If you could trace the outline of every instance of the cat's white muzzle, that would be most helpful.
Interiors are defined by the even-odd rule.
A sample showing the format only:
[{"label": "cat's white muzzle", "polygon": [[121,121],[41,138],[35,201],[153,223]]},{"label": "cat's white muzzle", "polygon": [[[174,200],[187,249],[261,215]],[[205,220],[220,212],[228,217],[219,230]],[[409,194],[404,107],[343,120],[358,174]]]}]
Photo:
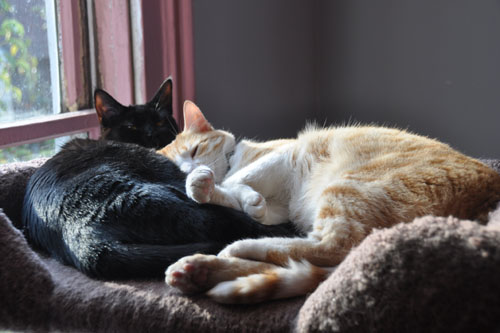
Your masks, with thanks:
[{"label": "cat's white muzzle", "polygon": [[198,166],[195,163],[183,162],[180,166],[181,171],[187,174],[188,174],[196,168]]}]

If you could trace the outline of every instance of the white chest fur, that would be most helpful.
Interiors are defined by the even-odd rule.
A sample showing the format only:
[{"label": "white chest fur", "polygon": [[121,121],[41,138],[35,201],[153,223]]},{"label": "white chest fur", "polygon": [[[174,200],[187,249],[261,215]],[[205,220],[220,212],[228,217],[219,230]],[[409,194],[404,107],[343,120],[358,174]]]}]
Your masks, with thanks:
[{"label": "white chest fur", "polygon": [[312,223],[310,209],[304,200],[304,195],[307,184],[308,171],[303,162],[298,163],[294,161],[293,154],[295,142],[291,141],[271,150],[265,151],[266,147],[258,147],[263,150],[259,151],[244,141],[237,145],[230,162],[230,169],[222,185],[226,188],[234,187],[238,184],[246,184],[265,198],[267,206],[267,217],[262,223],[271,224],[281,223],[289,220],[293,221],[304,231],[309,230]]}]

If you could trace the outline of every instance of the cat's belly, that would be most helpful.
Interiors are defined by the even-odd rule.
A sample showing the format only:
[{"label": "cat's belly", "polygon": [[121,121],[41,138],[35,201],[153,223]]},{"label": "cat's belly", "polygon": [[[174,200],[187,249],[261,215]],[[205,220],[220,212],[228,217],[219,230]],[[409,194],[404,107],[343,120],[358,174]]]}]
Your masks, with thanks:
[{"label": "cat's belly", "polygon": [[298,228],[302,232],[306,233],[312,230],[313,222],[314,222],[315,206],[311,201],[306,198],[309,197],[305,194],[303,189],[299,189],[294,196],[293,194],[290,200],[288,209],[289,213],[289,218]]},{"label": "cat's belly", "polygon": [[353,181],[344,179],[339,175],[343,175],[340,170],[341,168],[333,163],[319,163],[307,174],[303,178],[294,182],[291,196],[289,204],[289,219],[303,232],[307,232],[312,231],[314,223],[316,219],[321,202],[324,202],[324,190],[331,186],[339,185],[350,186],[356,186]]}]

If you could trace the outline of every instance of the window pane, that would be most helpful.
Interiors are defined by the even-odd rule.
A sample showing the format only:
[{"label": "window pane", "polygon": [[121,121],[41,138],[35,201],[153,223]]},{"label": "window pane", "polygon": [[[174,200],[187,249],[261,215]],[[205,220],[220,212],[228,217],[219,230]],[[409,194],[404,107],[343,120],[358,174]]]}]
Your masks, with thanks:
[{"label": "window pane", "polygon": [[79,134],[52,139],[47,140],[35,143],[0,149],[0,164],[15,162],[26,161],[36,158],[43,157],[50,157],[60,150],[61,146],[73,138],[79,137],[84,138],[88,137],[88,133]]},{"label": "window pane", "polygon": [[59,106],[57,48],[55,26],[54,4],[52,0],[0,0],[0,122],[5,122],[37,116],[55,113]]},{"label": "window pane", "polygon": [[55,139],[51,139],[39,143],[27,144],[19,146],[2,149],[0,151],[0,164],[13,162],[20,161],[25,161],[30,160],[34,158],[41,157],[49,157],[53,155],[55,150]]}]

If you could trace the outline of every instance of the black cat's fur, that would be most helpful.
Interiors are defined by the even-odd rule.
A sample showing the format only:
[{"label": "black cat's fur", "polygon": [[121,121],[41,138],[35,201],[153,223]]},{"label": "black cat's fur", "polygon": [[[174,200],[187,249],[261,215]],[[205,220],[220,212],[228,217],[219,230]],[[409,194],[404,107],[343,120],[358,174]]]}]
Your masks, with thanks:
[{"label": "black cat's fur", "polygon": [[174,163],[152,150],[140,146],[161,148],[173,140],[178,130],[172,115],[172,81],[168,78],[148,104],[124,107],[102,90],[96,90],[95,95],[96,108],[105,140],[99,141],[76,139],[66,144],[63,149],[35,172],[28,183],[23,205],[23,223],[26,236],[31,243],[62,262],[73,266],[92,277],[109,279],[158,277],[163,275],[166,268],[181,257],[198,252],[207,253],[217,253],[228,243],[242,238],[266,236],[291,236],[294,232],[291,225],[275,226],[265,226],[256,222],[245,214],[225,207],[209,205],[199,205],[187,197],[185,191],[185,176]]},{"label": "black cat's fur", "polygon": [[162,148],[172,141],[178,132],[178,126],[172,114],[172,79],[168,78],[162,84],[153,98],[147,104],[124,106],[118,102],[104,90],[96,89],[94,93],[95,108],[101,125],[103,139],[139,144],[143,146],[158,149]]},{"label": "black cat's fur", "polygon": [[185,176],[173,162],[149,149],[133,144],[83,139],[76,139],[64,145],[63,149],[35,172],[28,184],[23,206],[23,222],[27,238],[34,244],[62,262],[74,266],[91,277],[110,279],[162,276],[167,267],[181,257],[198,252],[215,254],[230,242],[247,237],[255,238],[263,236],[291,236],[295,233],[290,225],[270,226],[261,225],[243,213],[229,208],[212,205],[199,205],[187,197],[185,191]]}]

